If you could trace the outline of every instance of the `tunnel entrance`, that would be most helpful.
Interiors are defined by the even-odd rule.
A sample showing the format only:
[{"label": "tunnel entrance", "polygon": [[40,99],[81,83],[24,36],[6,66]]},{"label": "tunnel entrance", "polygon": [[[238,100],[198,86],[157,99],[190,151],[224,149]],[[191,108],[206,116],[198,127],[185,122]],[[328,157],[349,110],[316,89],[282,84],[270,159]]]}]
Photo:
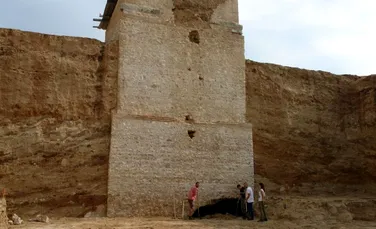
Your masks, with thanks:
[{"label": "tunnel entrance", "polygon": [[238,199],[236,198],[224,198],[222,199],[212,200],[212,204],[211,204],[204,206],[200,206],[200,208],[195,210],[194,215],[193,213],[193,218],[199,218],[208,217],[216,215],[229,215],[235,217],[241,217],[241,209],[240,202],[238,205]]}]

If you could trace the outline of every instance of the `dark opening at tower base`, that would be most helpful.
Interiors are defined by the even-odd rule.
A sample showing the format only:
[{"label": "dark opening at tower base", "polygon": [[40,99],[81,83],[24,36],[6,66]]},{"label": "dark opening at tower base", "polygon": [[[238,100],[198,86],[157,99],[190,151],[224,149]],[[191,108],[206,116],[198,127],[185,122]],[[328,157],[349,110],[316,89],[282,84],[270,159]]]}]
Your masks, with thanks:
[{"label": "dark opening at tower base", "polygon": [[237,217],[241,217],[242,215],[240,203],[237,198],[224,198],[222,199],[212,200],[212,204],[201,206],[195,210],[194,215],[193,213],[193,218],[200,218],[214,216],[219,215]]}]

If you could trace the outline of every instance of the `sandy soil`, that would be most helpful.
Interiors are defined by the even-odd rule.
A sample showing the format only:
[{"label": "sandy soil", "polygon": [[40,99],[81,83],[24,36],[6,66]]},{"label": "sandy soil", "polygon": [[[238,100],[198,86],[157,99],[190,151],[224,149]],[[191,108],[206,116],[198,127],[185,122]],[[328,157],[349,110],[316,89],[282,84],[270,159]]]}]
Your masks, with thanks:
[{"label": "sandy soil", "polygon": [[[374,210],[376,205],[376,199],[368,197],[357,198],[343,197],[308,197],[286,196],[285,198],[275,197],[270,198],[268,202],[267,213],[270,220],[262,223],[255,221],[246,221],[231,215],[223,215],[219,214],[207,216],[202,219],[186,220],[167,218],[56,218],[52,218],[48,224],[42,223],[28,222],[28,217],[22,217],[26,224],[18,226],[13,226],[10,228],[50,229],[54,228],[107,229],[136,229],[140,228],[145,229],[165,229],[179,228],[183,229],[194,228],[210,229],[219,228],[261,228],[296,229],[300,228],[313,229],[347,229],[368,228],[376,229],[376,214]],[[255,207],[256,215],[256,220],[258,217],[258,209],[256,203]]]},{"label": "sandy soil", "polygon": [[87,219],[79,219],[66,218],[52,220],[50,224],[36,223],[29,223],[19,226],[12,226],[11,228],[45,229],[75,228],[86,229],[139,229],[162,229],[178,228],[182,229],[195,228],[209,229],[218,228],[236,228],[240,229],[245,228],[276,228],[280,229],[303,228],[313,228],[343,229],[348,228],[354,229],[358,228],[371,229],[376,229],[376,222],[356,221],[352,221],[347,223],[343,223],[334,221],[295,221],[273,220],[262,223],[255,221],[247,221],[239,219],[223,220],[225,219],[213,219],[191,220],[176,220],[165,218],[141,218],[129,219],[121,218],[111,219],[107,218]]}]

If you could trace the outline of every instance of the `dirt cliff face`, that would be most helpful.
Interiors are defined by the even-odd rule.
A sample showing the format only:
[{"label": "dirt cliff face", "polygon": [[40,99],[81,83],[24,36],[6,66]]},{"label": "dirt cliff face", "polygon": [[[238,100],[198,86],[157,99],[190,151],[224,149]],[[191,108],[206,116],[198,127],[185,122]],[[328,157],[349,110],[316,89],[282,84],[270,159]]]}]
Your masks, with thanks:
[{"label": "dirt cliff face", "polygon": [[[110,113],[116,102],[118,58],[117,43],[104,45],[98,41],[89,39],[52,36],[5,29],[0,30],[0,191],[4,186],[8,191],[8,212],[23,215],[47,214],[51,216],[80,216],[106,203],[107,193],[107,170],[110,135]],[[376,153],[376,77],[337,76],[332,74],[247,61],[247,120],[253,124],[254,146],[256,173],[260,180],[269,182],[268,191],[278,191],[281,186],[287,185],[300,194],[336,194],[353,191],[375,193]]]},{"label": "dirt cliff face", "polygon": [[287,186],[300,193],[311,194],[315,192],[336,194],[353,191],[366,192],[375,192],[376,170],[376,100],[375,96],[376,84],[376,76],[363,77],[347,76],[339,76],[324,72],[298,69],[247,61],[247,120],[253,124],[255,162],[256,174],[260,175],[260,180],[268,180],[282,186]]},{"label": "dirt cliff face", "polygon": [[116,44],[105,46],[98,41],[90,39],[62,37],[23,32],[15,30],[0,29],[0,164],[0,187],[8,190],[8,200],[9,213],[17,209],[18,214],[32,214],[36,212],[48,212],[53,215],[77,216],[106,202],[107,168],[110,134],[110,109],[115,106],[116,90],[117,52]]}]

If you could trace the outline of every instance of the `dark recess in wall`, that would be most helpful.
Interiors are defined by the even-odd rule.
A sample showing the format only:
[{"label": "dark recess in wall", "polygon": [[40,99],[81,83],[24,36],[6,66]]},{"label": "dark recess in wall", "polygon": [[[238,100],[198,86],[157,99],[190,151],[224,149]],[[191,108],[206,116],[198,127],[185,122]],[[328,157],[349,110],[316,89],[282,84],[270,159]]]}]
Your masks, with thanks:
[{"label": "dark recess in wall", "polygon": [[193,217],[197,218],[198,217],[203,217],[218,214],[238,216],[240,216],[241,210],[240,212],[240,207],[238,204],[238,199],[236,198],[225,198],[223,199],[214,200],[213,199],[212,204],[200,207],[198,208],[200,209],[196,209],[193,215]]}]

